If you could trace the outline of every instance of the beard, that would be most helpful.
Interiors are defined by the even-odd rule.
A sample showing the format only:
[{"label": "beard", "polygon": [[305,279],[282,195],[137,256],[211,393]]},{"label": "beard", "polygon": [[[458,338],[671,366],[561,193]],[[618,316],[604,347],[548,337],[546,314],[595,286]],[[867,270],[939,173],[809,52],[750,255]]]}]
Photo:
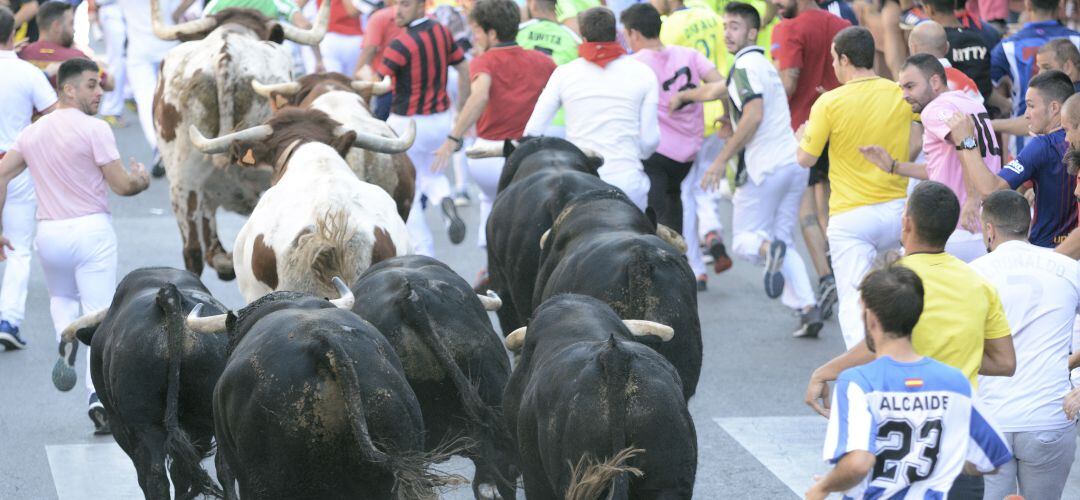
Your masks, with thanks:
[{"label": "beard", "polygon": [[1075,175],[1080,172],[1080,149],[1075,148],[1071,143],[1066,152],[1063,160],[1070,174]]},{"label": "beard", "polygon": [[797,17],[797,8],[794,4],[789,6],[786,6],[779,12],[781,16],[786,19],[791,19]]}]

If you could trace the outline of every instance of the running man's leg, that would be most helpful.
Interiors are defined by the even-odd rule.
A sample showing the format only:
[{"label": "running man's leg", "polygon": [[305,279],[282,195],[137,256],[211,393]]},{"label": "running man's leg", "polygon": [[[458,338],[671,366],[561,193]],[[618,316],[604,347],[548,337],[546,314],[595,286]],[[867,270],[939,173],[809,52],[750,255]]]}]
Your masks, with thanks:
[{"label": "running man's leg", "polygon": [[[984,495],[986,499],[995,498],[1004,498],[1011,494],[1016,494],[1018,491],[1017,479],[1018,469],[1018,459],[1015,455],[1012,459],[998,467],[995,473],[985,477],[984,490]],[[1006,443],[1015,454],[1017,452],[1016,447],[1015,440],[1017,433],[1009,432],[1003,432],[1002,434]],[[1060,492],[1059,495],[1053,498],[1060,498]]]},{"label": "running man's leg", "polygon": [[677,162],[659,153],[655,153],[643,162],[645,171],[650,181],[648,204],[655,211],[658,223],[662,224],[680,233],[683,233],[683,206],[681,198],[681,184],[688,174],[693,164],[689,162]]},{"label": "running man's leg", "polygon": [[600,173],[600,178],[609,184],[622,190],[635,205],[644,212],[648,206],[648,198],[650,181],[643,169],[633,169],[615,173]]},{"label": "running man's leg", "polygon": [[492,208],[493,202],[497,194],[498,182],[505,162],[505,158],[484,158],[480,159],[471,159],[468,164],[469,176],[475,181],[479,188],[480,214],[478,225],[478,245],[481,249],[486,248],[486,224]]},{"label": "running man's leg", "polygon": [[3,222],[4,235],[10,240],[14,249],[7,252],[7,262],[0,287],[0,320],[7,321],[18,330],[24,318],[27,292],[31,269],[33,235],[35,226],[36,202],[33,183],[28,170],[24,171],[9,183],[3,213]]},{"label": "running man's leg", "polygon": [[418,115],[407,117],[391,113],[386,123],[397,133],[402,135],[407,128],[409,119],[416,122],[416,138],[413,145],[406,153],[414,165],[416,172],[416,196],[406,224],[417,252],[423,255],[432,255],[434,250],[430,231],[423,217],[423,207],[420,201],[422,197],[427,197],[427,204],[440,208],[446,220],[451,241],[456,244],[464,239],[465,227],[453,204],[449,182],[443,172],[434,172],[430,169],[434,159],[434,153],[444,140],[450,129],[450,114],[446,112],[432,115]]},{"label": "running man's leg", "polygon": [[863,277],[869,270],[877,253],[877,249],[872,238],[868,236],[873,230],[873,224],[877,221],[872,216],[872,206],[863,206],[832,216],[828,230],[828,242],[832,255],[832,261],[839,303],[838,317],[846,348],[849,349],[863,340],[865,336],[864,328],[859,302],[858,287]]},{"label": "running man's leg", "polygon": [[[151,148],[156,148],[156,134],[152,116],[153,96],[157,82],[157,72],[161,55],[143,53],[128,51],[127,58],[127,77],[133,91],[139,120],[147,143]],[[139,42],[136,40],[129,40],[129,47]]]},{"label": "running man's leg", "polygon": [[115,86],[114,90],[105,94],[102,100],[100,110],[100,115],[117,117],[123,114],[124,98],[124,91],[126,84],[126,65],[125,60],[126,28],[122,10],[116,3],[99,7],[97,15],[103,32],[107,58],[108,72],[112,75]]},{"label": "running man's leg", "polygon": [[[117,261],[117,249],[116,236],[109,217],[102,214],[93,216],[79,228],[79,234],[76,244],[76,264],[74,274],[83,315],[108,307],[112,300],[116,287]],[[89,362],[88,364],[86,386],[90,394],[95,391],[89,375]]]},{"label": "running man's leg", "polygon": [[781,271],[786,283],[781,299],[782,303],[790,308],[802,311],[809,307],[816,305],[816,299],[805,264],[796,248],[793,233],[804,190],[809,173],[797,164],[793,164],[778,168],[774,175],[781,175],[787,185],[777,208],[772,230],[773,239],[783,241],[787,247],[786,254]]},{"label": "running man's leg", "polygon": [[362,40],[362,35],[347,35],[328,31],[320,44],[320,50],[323,58],[326,71],[342,73],[351,79],[354,74],[361,50]]},{"label": "running man's leg", "polygon": [[[1057,430],[1024,432],[1016,433],[1013,446],[1014,454],[1018,463],[1017,480],[1019,484],[1019,494],[1028,499],[1052,499],[1061,498],[1074,460],[1077,444],[1077,434],[1075,424]],[[987,486],[989,490],[989,480]]]}]

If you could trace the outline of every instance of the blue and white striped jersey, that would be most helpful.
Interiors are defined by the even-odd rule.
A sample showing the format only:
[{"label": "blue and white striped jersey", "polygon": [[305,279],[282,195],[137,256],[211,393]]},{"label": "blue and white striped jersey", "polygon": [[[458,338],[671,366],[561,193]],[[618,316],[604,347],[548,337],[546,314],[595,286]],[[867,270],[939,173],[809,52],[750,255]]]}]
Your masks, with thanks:
[{"label": "blue and white striped jersey", "polygon": [[836,464],[848,451],[865,450],[877,455],[873,472],[862,483],[846,492],[844,498],[859,499],[943,499],[966,462],[972,462],[980,471],[989,472],[1011,459],[1011,453],[1003,438],[972,405],[970,382],[960,371],[929,358],[910,363],[899,362],[889,357],[881,357],[871,363],[843,371],[834,386],[832,407],[823,454],[825,461]]}]

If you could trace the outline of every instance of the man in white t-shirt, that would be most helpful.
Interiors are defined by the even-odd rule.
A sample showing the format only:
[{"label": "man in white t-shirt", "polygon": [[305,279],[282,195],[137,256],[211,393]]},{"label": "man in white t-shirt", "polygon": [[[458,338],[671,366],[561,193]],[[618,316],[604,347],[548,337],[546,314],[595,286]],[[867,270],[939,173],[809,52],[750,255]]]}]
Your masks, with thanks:
[{"label": "man in white t-shirt", "polygon": [[1023,196],[1012,190],[994,192],[984,201],[982,213],[983,237],[990,253],[971,262],[972,267],[994,285],[1000,296],[1011,329],[1016,356],[1016,371],[1012,377],[980,376],[978,398],[981,410],[993,417],[1013,451],[1014,459],[1001,466],[998,474],[985,477],[985,498],[1002,498],[1015,492],[1028,499],[1060,498],[1075,456],[1076,436],[1073,418],[1067,417],[1063,409],[1064,396],[1070,391],[1068,363],[1074,321],[1080,305],[1080,264],[1065,256],[1029,243],[1027,239],[1030,223],[1030,205]]},{"label": "man in white t-shirt", "polygon": [[[32,180],[26,171],[12,180],[8,187],[8,195],[3,207],[2,226],[15,248],[9,254],[0,289],[0,344],[7,349],[20,349],[26,346],[19,333],[19,327],[23,319],[31,265],[31,248],[37,204]],[[18,58],[13,50],[14,16],[6,7],[0,6],[0,74],[5,75],[0,80],[0,149],[0,159],[12,146],[21,131],[30,125],[33,112],[46,113],[51,112],[57,101],[56,95],[43,72],[32,64]]]},{"label": "man in white t-shirt", "polygon": [[732,250],[740,257],[764,266],[764,288],[770,298],[781,298],[782,303],[800,314],[800,324],[793,335],[797,337],[816,337],[824,324],[805,265],[795,247],[793,234],[803,193],[808,182],[809,172],[798,164],[796,156],[797,143],[790,125],[790,113],[786,93],[778,72],[766,58],[763,49],[755,44],[761,20],[758,11],[748,4],[733,2],[724,9],[725,40],[728,51],[735,54],[735,62],[728,75],[729,114],[724,118],[731,120],[735,130],[703,177],[702,186],[707,189],[716,189],[724,175],[728,161],[734,158],[745,166],[737,177],[745,173],[745,181],[736,180],[737,187],[734,197]]},{"label": "man in white t-shirt", "polygon": [[646,210],[650,181],[644,171],[642,160],[654,153],[660,142],[657,108],[660,91],[654,73],[647,65],[630,57],[616,41],[616,21],[611,11],[602,7],[593,7],[580,16],[581,33],[585,41],[579,47],[580,58],[556,68],[539,98],[524,131],[526,136],[542,136],[561,105],[565,109],[566,139],[579,147],[595,150],[603,156],[604,164],[599,170],[600,179],[623,190],[638,207]]}]

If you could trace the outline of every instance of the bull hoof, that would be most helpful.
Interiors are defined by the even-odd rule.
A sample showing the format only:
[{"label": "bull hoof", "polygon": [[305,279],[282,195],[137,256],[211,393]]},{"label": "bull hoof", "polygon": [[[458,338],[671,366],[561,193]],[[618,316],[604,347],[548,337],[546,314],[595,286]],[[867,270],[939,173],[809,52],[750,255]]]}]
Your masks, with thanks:
[{"label": "bull hoof", "polygon": [[52,380],[54,385],[58,390],[66,392],[71,390],[75,386],[77,379],[77,375],[74,367],[68,365],[62,356],[55,363],[52,373]]},{"label": "bull hoof", "polygon": [[233,281],[236,277],[233,262],[230,256],[223,254],[218,254],[213,257],[210,263],[216,272],[220,280],[225,281]]}]

